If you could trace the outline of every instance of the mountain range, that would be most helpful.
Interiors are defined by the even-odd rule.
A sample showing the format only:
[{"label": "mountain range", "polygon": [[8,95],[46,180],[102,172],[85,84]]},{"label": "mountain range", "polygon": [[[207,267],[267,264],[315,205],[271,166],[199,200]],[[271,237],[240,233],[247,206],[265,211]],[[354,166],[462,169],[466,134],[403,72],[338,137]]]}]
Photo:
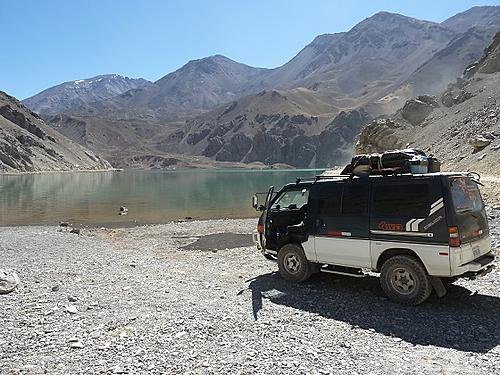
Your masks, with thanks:
[{"label": "mountain range", "polygon": [[500,6],[471,8],[440,23],[420,20],[393,13],[380,12],[364,20],[347,32],[319,35],[287,63],[275,69],[254,68],[217,55],[191,61],[179,69],[154,82],[111,75],[69,82],[53,87],[23,101],[25,105],[41,115],[48,125],[107,159],[115,166],[155,167],[175,164],[182,158],[200,157],[219,162],[238,163],[262,162],[268,165],[283,163],[303,167],[322,167],[342,164],[351,156],[353,143],[361,130],[375,117],[390,114],[415,95],[436,94],[442,91],[472,63],[479,59],[500,26]]},{"label": "mountain range", "polygon": [[48,115],[55,114],[72,109],[76,109],[88,104],[105,100],[134,89],[139,89],[151,85],[151,82],[143,79],[132,79],[115,74],[97,76],[89,79],[81,79],[65,83],[49,88],[34,96],[23,101],[24,104],[40,115]]},{"label": "mountain range", "polygon": [[0,91],[0,172],[29,172],[50,171],[95,170],[111,169],[111,165],[91,151],[73,142],[45,124],[41,118],[14,98]]},{"label": "mountain range", "polygon": [[[355,151],[359,153],[381,152],[390,149],[410,147],[421,149],[442,161],[444,170],[451,171],[464,170],[477,172],[491,176],[499,174],[500,144],[500,30],[478,62],[469,67],[461,78],[452,83],[441,93],[435,96],[423,95],[410,99],[393,114],[374,120],[363,129],[356,144]],[[486,193],[497,194],[500,183],[498,179],[488,180]]]}]

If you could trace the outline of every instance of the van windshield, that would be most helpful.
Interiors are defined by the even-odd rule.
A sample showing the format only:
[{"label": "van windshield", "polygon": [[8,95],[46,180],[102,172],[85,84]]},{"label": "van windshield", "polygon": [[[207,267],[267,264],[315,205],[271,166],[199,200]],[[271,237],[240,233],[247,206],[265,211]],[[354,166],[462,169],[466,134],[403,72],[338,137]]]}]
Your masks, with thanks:
[{"label": "van windshield", "polygon": [[281,196],[275,201],[271,208],[272,209],[285,209],[283,208],[292,209],[299,209],[306,204],[307,204],[309,192],[307,189],[301,189],[299,190],[291,190],[283,192]]},{"label": "van windshield", "polygon": [[459,177],[451,179],[450,183],[452,198],[456,213],[473,212],[479,211],[483,209],[483,202],[481,198],[479,190],[475,182],[469,178],[465,177]]}]

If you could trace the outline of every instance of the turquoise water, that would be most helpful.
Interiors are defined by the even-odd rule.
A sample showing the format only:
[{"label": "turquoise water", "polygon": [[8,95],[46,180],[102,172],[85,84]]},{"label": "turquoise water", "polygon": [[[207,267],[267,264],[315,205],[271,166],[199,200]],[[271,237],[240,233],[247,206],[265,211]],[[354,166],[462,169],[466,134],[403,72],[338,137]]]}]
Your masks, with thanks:
[{"label": "turquoise water", "polygon": [[[62,221],[92,226],[109,225],[131,225],[149,223],[161,223],[192,216],[193,219],[257,217],[256,213],[251,206],[251,196],[257,192],[266,192],[270,185],[280,187],[286,183],[295,181],[296,177],[311,177],[322,172],[318,170],[201,170],[154,171],[131,170],[120,172],[70,173],[25,175],[13,176],[0,175],[0,225],[56,224]],[[120,206],[126,206],[129,210],[128,214],[123,216],[118,214]]]}]

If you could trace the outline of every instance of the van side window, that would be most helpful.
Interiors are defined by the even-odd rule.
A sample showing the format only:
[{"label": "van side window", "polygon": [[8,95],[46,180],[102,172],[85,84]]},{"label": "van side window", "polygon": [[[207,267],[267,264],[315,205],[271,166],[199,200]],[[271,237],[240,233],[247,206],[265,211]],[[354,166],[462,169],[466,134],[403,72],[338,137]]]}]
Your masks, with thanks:
[{"label": "van side window", "polygon": [[368,192],[365,186],[358,184],[349,183],[345,183],[343,192],[342,201],[342,215],[362,215],[366,213],[367,209]]},{"label": "van side window", "polygon": [[334,184],[327,183],[329,184],[322,184],[316,196],[316,200],[317,214],[321,216],[340,216],[340,211],[342,192],[342,184],[338,183],[332,183]]},{"label": "van side window", "polygon": [[428,183],[413,183],[411,184],[389,184],[376,186],[374,190],[373,207],[373,215],[379,217],[387,216],[394,217],[405,217],[422,218],[427,217],[430,211],[430,189]]}]

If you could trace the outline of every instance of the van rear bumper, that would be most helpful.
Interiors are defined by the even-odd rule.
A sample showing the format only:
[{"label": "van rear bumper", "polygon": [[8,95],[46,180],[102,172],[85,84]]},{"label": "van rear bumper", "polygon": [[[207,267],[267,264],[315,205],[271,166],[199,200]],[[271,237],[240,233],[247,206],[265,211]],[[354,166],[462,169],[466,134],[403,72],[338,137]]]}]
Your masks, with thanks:
[{"label": "van rear bumper", "polygon": [[475,278],[476,277],[483,276],[488,273],[492,271],[495,266],[493,265],[495,258],[493,252],[490,252],[478,258],[477,258],[472,261],[457,267],[455,273],[456,276]]}]

